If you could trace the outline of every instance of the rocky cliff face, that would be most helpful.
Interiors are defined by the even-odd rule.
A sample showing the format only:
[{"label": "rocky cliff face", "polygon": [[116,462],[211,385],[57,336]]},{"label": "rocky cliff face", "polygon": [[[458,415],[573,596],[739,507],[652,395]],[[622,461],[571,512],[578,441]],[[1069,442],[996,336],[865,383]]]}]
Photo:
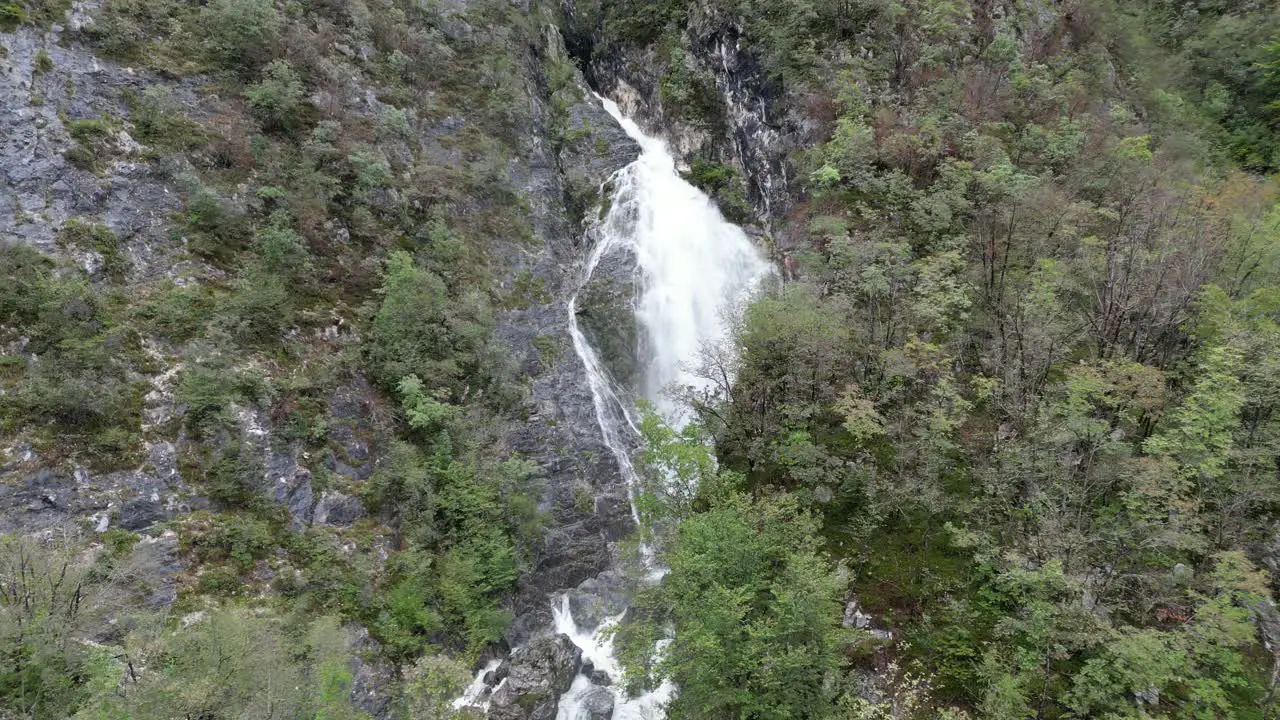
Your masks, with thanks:
[{"label": "rocky cliff face", "polygon": [[[630,513],[614,460],[599,438],[588,387],[567,333],[566,298],[577,289],[591,240],[584,231],[606,196],[600,190],[611,174],[634,159],[638,150],[575,78],[551,88],[546,66],[569,63],[552,28],[516,71],[531,107],[514,133],[520,152],[503,167],[507,187],[526,204],[532,237],[495,238],[488,250],[502,280],[496,294],[512,298],[496,315],[496,338],[510,355],[527,389],[523,407],[502,434],[504,446],[537,464],[532,480],[547,529],[511,605],[518,617],[507,635],[510,646],[524,643],[550,627],[549,595],[600,574],[612,564],[610,544],[630,531]],[[193,166],[189,156],[138,142],[137,99],[157,87],[193,123],[217,123],[221,103],[207,77],[171,78],[101,57],[81,33],[97,8],[77,6],[64,22],[0,31],[0,91],[8,100],[0,109],[0,238],[80,267],[105,292],[109,282],[143,289],[168,281],[185,288],[222,279],[224,270],[191,252],[182,219],[206,168]],[[194,437],[185,421],[192,409],[176,397],[175,386],[192,359],[187,349],[143,337],[140,351],[149,361],[132,367],[130,377],[142,399],[134,432],[142,452],[109,461],[43,444],[38,429],[22,423],[0,427],[0,533],[33,534],[76,525],[99,535],[115,528],[140,534],[163,549],[165,570],[150,598],[165,604],[200,582],[199,560],[184,550],[187,519],[221,506],[206,496],[188,461],[208,448],[234,449],[257,468],[255,491],[287,512],[291,528],[330,528],[339,535],[358,523],[373,534],[374,562],[394,548],[394,535],[363,504],[358,493],[387,456],[394,406],[357,371],[312,398],[323,421],[322,449],[292,436],[285,417],[267,403],[238,402],[228,431],[206,437]],[[448,116],[409,142],[392,136],[375,149],[391,159],[426,157],[445,166],[469,161],[456,140],[470,130],[467,116]],[[379,120],[389,109],[352,73],[340,93],[314,94],[310,102]],[[360,339],[336,308],[331,320],[287,332],[314,336],[316,344],[335,354],[357,348]],[[67,242],[63,227],[80,220],[104,227],[116,241],[110,248]],[[359,670],[364,705],[383,714],[389,706],[373,670]],[[296,569],[267,558],[253,574],[261,591]],[[222,202],[233,213],[261,207],[262,198],[244,187]],[[0,349],[3,354],[38,363],[19,336]],[[349,227],[331,222],[323,228],[339,245],[353,243]],[[461,36],[484,32],[459,15],[446,29]],[[113,259],[127,269],[108,278]],[[205,156],[197,164],[222,162]]]},{"label": "rocky cliff face", "polygon": [[[568,335],[567,301],[581,283],[583,262],[590,252],[589,219],[574,218],[565,206],[582,200],[571,195],[585,193],[587,210],[594,213],[605,199],[600,192],[612,174],[638,156],[638,148],[580,85],[575,102],[568,106],[566,135],[579,138],[556,149],[547,141],[535,141],[529,163],[516,168],[516,175],[531,203],[535,237],[539,240],[532,252],[522,246],[507,257],[513,279],[532,276],[546,291],[525,307],[499,317],[500,333],[530,380],[531,399],[526,419],[511,430],[511,447],[538,463],[543,508],[553,518],[541,552],[526,580],[518,606],[522,614],[510,635],[513,644],[550,625],[549,593],[574,586],[606,569],[611,561],[610,543],[628,533],[631,527],[628,499],[613,457],[601,439],[584,370]],[[626,300],[613,298],[597,305],[602,313]],[[553,52],[559,51],[558,36],[553,35]],[[546,113],[546,106],[537,106],[537,113]]]},{"label": "rocky cliff face", "polygon": [[[642,46],[631,44],[628,38],[609,37],[603,7],[582,2],[564,5],[565,29],[568,45],[597,91],[615,100],[627,115],[637,120],[647,132],[665,138],[690,171],[700,162],[721,164],[734,168],[740,176],[751,213],[741,221],[759,223],[758,234],[771,234],[795,200],[788,155],[807,135],[801,121],[788,110],[793,104],[780,83],[767,75],[755,52],[743,45],[743,31],[736,21],[707,6],[697,5],[690,9],[691,18],[675,44],[657,42]],[[722,202],[722,208],[731,219],[736,208],[726,207],[719,187],[708,187],[695,176],[690,178]]]}]

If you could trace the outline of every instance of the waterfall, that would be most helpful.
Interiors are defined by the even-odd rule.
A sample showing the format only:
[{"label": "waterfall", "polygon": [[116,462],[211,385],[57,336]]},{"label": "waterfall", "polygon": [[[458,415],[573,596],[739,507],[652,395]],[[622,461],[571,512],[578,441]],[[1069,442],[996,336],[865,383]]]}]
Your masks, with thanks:
[{"label": "waterfall", "polygon": [[[641,359],[645,369],[640,392],[668,422],[678,427],[687,421],[685,411],[670,389],[704,388],[710,383],[693,371],[704,348],[728,346],[731,317],[773,270],[741,229],[725,221],[709,197],[682,179],[663,140],[647,136],[609,100],[601,98],[605,108],[641,148],[641,155],[614,177],[616,189],[597,244],[584,266],[582,282],[587,283],[604,254],[622,248],[634,252],[641,289],[634,309],[645,339]],[[628,485],[633,517],[639,523],[635,500],[639,479],[630,456],[638,439],[629,394],[618,391],[597,354],[578,327],[576,294],[567,304],[572,342],[585,368],[601,433]],[[567,596],[561,596],[553,607],[557,632],[568,635],[596,669],[607,671],[615,683],[607,689],[614,694],[613,720],[658,720],[675,689],[668,683],[639,698],[628,698],[622,689],[609,631],[622,617],[607,618],[597,627],[580,628],[574,621]],[[588,677],[579,676],[560,702],[557,720],[590,720],[583,701],[593,689]]]}]

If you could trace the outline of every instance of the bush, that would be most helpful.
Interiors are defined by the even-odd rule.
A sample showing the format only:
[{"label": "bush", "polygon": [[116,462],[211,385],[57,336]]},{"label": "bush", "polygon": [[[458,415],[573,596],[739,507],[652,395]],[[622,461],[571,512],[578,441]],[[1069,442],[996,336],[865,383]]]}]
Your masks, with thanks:
[{"label": "bush", "polygon": [[56,353],[47,354],[38,361],[29,364],[26,376],[12,399],[23,413],[55,422],[63,426],[89,429],[135,422],[141,407],[141,392],[127,381],[122,367],[115,363],[104,339],[95,337],[84,341],[65,340]]},{"label": "bush", "polygon": [[34,322],[40,309],[43,294],[40,290],[52,271],[53,261],[31,246],[0,240],[0,325],[24,326]]},{"label": "bush", "polygon": [[19,25],[29,23],[41,26],[47,26],[53,23],[62,21],[71,5],[70,0],[29,0],[22,2],[15,0],[0,2],[0,31],[11,32]]},{"label": "bush", "polygon": [[407,253],[395,252],[388,259],[382,292],[383,300],[373,322],[367,354],[373,377],[388,390],[394,389],[402,378],[413,375],[426,379],[435,387],[445,388],[460,397],[468,384],[483,385],[497,363],[488,346],[493,321],[477,297],[461,302],[450,300],[444,282],[432,272],[417,267]]},{"label": "bush", "polygon": [[311,269],[311,256],[301,237],[293,230],[290,217],[285,212],[278,212],[273,215],[269,224],[265,227],[258,230],[252,247],[256,268],[262,272],[293,282],[302,279]]},{"label": "bush", "polygon": [[52,59],[45,48],[41,48],[37,53],[34,60],[33,74],[41,74],[49,72],[54,69],[54,64]]},{"label": "bush", "polygon": [[[210,499],[227,507],[249,509],[260,508],[265,501],[263,467],[250,446],[239,443],[231,443],[211,458],[206,458],[203,476],[205,489]],[[235,558],[244,563],[243,551],[239,551],[243,556]]]},{"label": "bush", "polygon": [[214,0],[201,10],[198,19],[198,29],[204,39],[204,47],[211,61],[226,69],[244,72],[259,66],[269,54],[272,44],[277,40],[280,22],[272,0]]},{"label": "bush", "polygon": [[270,523],[252,515],[240,513],[227,513],[212,517],[207,527],[186,534],[186,541],[201,563],[232,562],[241,572],[250,570],[256,561],[266,557],[276,544],[277,529]]},{"label": "bush", "polygon": [[244,215],[208,189],[202,187],[194,190],[188,199],[186,223],[188,230],[192,232],[191,250],[199,255],[224,266],[230,264],[235,254],[242,250],[249,236],[249,225]]},{"label": "bush", "polygon": [[234,291],[219,308],[222,320],[237,339],[249,345],[264,345],[280,340],[292,324],[294,316],[292,293],[283,278],[261,271],[254,271],[234,282]]},{"label": "bush", "polygon": [[170,89],[162,86],[153,86],[147,88],[140,96],[134,95],[128,97],[136,138],[141,142],[157,149],[169,151],[181,151],[200,146],[206,142],[206,136],[200,125],[185,116],[183,106],[174,98]]},{"label": "bush", "polygon": [[19,25],[27,21],[28,16],[24,8],[19,2],[10,2],[0,3],[0,30],[7,32],[11,32]]},{"label": "bush", "polygon": [[214,300],[208,289],[200,285],[180,286],[167,282],[153,292],[136,310],[137,317],[144,321],[146,329],[173,342],[181,342],[197,336],[206,326],[213,314]]},{"label": "bush", "polygon": [[232,410],[234,404],[258,399],[264,394],[265,388],[261,379],[254,375],[233,369],[218,361],[206,361],[188,366],[182,371],[175,394],[176,400],[186,408],[185,420],[189,428],[198,434],[204,434],[215,428],[224,427],[233,421]]},{"label": "bush", "polygon": [[0,407],[11,413],[81,429],[102,429],[113,424],[134,422],[140,405],[139,394],[126,377],[128,356],[137,350],[137,337],[132,333],[113,329],[100,299],[82,277],[52,275],[52,265],[33,252],[0,245],[0,320],[16,325],[28,338],[27,350],[37,357],[26,362],[24,375],[15,389],[7,395],[0,395]]},{"label": "bush", "polygon": [[71,218],[66,221],[58,233],[58,239],[60,243],[86,250],[92,250],[102,257],[102,271],[109,277],[118,278],[127,273],[130,265],[128,258],[122,251],[121,244],[115,234],[105,225],[85,222],[77,218]]},{"label": "bush", "polygon": [[103,172],[114,150],[114,146],[111,140],[115,129],[111,121],[104,119],[82,119],[67,121],[66,126],[76,145],[66,152],[67,159],[80,168],[99,174]]},{"label": "bush", "polygon": [[267,130],[287,130],[296,126],[299,112],[305,96],[305,89],[300,76],[286,60],[276,60],[267,65],[263,72],[263,79],[258,83],[247,88],[244,94],[253,113]]}]

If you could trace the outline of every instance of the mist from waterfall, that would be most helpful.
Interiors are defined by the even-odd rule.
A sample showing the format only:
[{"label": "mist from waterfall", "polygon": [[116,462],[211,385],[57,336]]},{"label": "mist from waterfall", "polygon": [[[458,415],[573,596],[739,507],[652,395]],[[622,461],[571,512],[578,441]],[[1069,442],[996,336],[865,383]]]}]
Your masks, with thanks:
[{"label": "mist from waterfall", "polygon": [[[606,110],[641,147],[641,156],[614,176],[615,190],[607,216],[599,229],[600,238],[584,267],[582,283],[586,284],[604,254],[623,248],[635,252],[640,289],[634,310],[644,338],[640,358],[644,371],[640,393],[668,423],[678,427],[687,422],[686,412],[671,391],[704,388],[711,383],[695,372],[703,349],[729,346],[732,318],[773,270],[741,228],[726,221],[709,198],[679,176],[674,159],[662,139],[649,137],[610,100],[601,99]],[[630,455],[637,444],[637,429],[629,394],[620,391],[577,325],[577,296],[568,302],[569,324],[574,346],[585,367],[601,432],[628,484],[633,518],[640,522],[634,499],[640,483]],[[628,698],[621,686],[609,631],[622,617],[608,618],[597,627],[580,628],[573,619],[567,597],[561,596],[554,605],[556,632],[568,635],[596,669],[607,671],[613,680],[614,720],[658,720],[665,717],[665,704],[676,690],[668,683],[638,698]],[[560,702],[557,720],[588,720],[581,700],[591,688],[588,677],[579,676]]]}]

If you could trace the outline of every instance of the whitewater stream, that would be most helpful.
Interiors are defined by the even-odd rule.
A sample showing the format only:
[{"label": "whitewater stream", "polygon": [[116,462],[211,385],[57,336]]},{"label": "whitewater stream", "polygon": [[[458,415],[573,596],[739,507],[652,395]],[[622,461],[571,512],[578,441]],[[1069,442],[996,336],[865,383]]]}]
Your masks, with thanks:
[{"label": "whitewater stream", "polygon": [[[669,392],[674,388],[701,388],[710,383],[693,372],[703,348],[727,346],[730,319],[773,271],[743,230],[725,220],[709,198],[682,178],[664,141],[647,135],[610,100],[602,99],[605,108],[642,150],[639,158],[614,176],[615,192],[595,249],[585,265],[582,280],[584,286],[604,255],[621,247],[635,252],[640,290],[634,309],[645,339],[641,359],[645,369],[641,393],[671,425],[679,427],[687,421],[684,408]],[[576,295],[567,305],[573,344],[585,367],[602,436],[616,457],[631,494],[633,519],[639,522],[634,500],[639,481],[630,454],[636,446],[637,428],[628,393],[618,391],[599,357],[578,328]],[[638,698],[629,698],[621,688],[619,668],[612,652],[610,630],[622,617],[608,618],[597,627],[579,627],[573,618],[567,597],[563,596],[554,602],[555,631],[569,636],[597,670],[605,670],[614,680],[614,720],[656,720],[665,717],[665,705],[676,689],[668,683]],[[556,720],[590,720],[581,700],[591,688],[589,679],[581,674],[561,699]],[[651,576],[660,577],[661,569],[650,566]],[[652,564],[652,553],[641,553]]]}]

